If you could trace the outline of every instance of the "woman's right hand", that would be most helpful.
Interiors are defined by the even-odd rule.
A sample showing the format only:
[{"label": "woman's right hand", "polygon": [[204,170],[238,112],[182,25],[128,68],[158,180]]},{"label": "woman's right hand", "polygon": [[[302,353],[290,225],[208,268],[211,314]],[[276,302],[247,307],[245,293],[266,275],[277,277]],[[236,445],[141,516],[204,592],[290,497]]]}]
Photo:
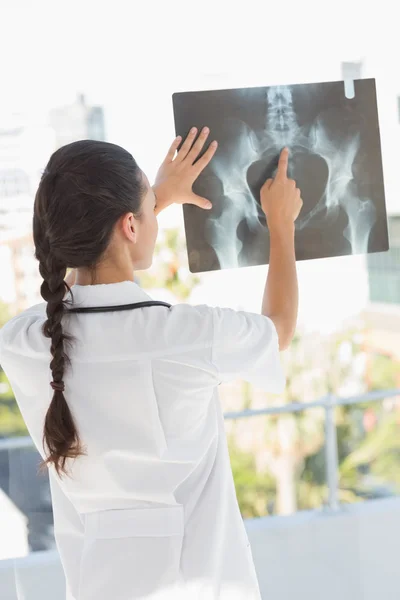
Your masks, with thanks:
[{"label": "woman's right hand", "polygon": [[296,186],[296,181],[287,178],[288,160],[289,152],[287,148],[284,148],[280,155],[277,172],[274,179],[268,179],[263,186],[260,193],[261,205],[266,217],[269,230],[281,230],[289,227],[294,228],[294,223],[299,214],[303,204],[300,191]]}]

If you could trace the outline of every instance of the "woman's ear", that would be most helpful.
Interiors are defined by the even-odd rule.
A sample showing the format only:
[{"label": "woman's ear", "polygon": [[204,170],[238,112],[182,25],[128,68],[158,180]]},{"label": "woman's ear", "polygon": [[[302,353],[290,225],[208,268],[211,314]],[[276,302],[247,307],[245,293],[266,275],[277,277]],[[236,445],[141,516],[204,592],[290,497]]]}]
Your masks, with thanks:
[{"label": "woman's ear", "polygon": [[125,236],[130,242],[137,243],[137,223],[134,217],[133,213],[127,213],[123,218],[122,225],[122,229]]}]

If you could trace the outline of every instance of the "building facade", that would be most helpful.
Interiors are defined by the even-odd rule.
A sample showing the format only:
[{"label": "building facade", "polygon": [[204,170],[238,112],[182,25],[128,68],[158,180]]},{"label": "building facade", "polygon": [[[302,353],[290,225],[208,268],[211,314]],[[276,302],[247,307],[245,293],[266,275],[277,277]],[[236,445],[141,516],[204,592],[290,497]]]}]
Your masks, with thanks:
[{"label": "building facade", "polygon": [[15,314],[43,300],[40,294],[41,277],[38,268],[38,263],[34,257],[34,248],[32,234],[32,218],[34,198],[43,170],[51,154],[62,145],[81,139],[105,140],[104,115],[102,107],[86,105],[84,96],[80,93],[74,103],[51,110],[46,121],[41,123],[34,122],[25,115],[12,115],[6,125],[0,128],[0,262],[2,274],[2,280],[0,288],[0,299],[10,304]]}]

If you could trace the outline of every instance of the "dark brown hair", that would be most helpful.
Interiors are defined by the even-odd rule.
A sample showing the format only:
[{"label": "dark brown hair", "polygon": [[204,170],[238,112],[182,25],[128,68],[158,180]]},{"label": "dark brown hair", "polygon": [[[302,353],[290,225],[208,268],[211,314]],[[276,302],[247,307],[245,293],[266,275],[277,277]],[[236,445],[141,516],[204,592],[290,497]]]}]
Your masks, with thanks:
[{"label": "dark brown hair", "polygon": [[73,292],[64,280],[68,268],[88,268],[94,272],[99,261],[104,258],[116,223],[120,217],[131,211],[139,219],[144,188],[141,171],[130,153],[118,146],[110,143],[88,140],[82,140],[64,146],[53,153],[42,176],[35,198],[33,222],[33,233],[35,248],[35,256],[39,262],[39,271],[44,280],[41,286],[41,295],[47,303],[47,319],[43,327],[43,334],[51,340],[51,360],[50,367],[56,388],[45,418],[43,437],[46,459],[42,464],[43,468],[53,463],[58,474],[66,473],[65,463],[68,458],[76,458],[84,453],[74,420],[62,389],[65,368],[72,363],[65,350],[67,344],[71,344],[74,338],[63,331],[62,320],[70,300],[65,300],[66,292]]}]

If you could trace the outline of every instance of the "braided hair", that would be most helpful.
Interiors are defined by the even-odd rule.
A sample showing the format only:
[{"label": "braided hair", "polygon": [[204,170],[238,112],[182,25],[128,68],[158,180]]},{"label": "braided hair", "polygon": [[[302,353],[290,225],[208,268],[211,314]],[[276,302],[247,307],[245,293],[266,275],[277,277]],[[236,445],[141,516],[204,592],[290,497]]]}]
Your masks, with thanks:
[{"label": "braided hair", "polygon": [[141,171],[130,153],[119,146],[105,142],[82,140],[62,147],[52,155],[42,177],[35,197],[33,221],[33,233],[35,252],[43,282],[41,286],[41,295],[47,303],[46,311],[47,319],[43,326],[43,334],[51,340],[50,348],[53,396],[46,414],[43,433],[43,446],[47,456],[40,468],[54,465],[59,476],[66,472],[66,459],[74,459],[85,453],[80,439],[75,421],[64,394],[64,377],[66,369],[72,363],[65,349],[72,347],[73,337],[65,332],[64,316],[68,305],[73,303],[73,292],[64,280],[68,268],[88,268],[94,272],[99,261],[105,258],[115,224],[125,213],[132,212],[138,219],[145,190]]}]

